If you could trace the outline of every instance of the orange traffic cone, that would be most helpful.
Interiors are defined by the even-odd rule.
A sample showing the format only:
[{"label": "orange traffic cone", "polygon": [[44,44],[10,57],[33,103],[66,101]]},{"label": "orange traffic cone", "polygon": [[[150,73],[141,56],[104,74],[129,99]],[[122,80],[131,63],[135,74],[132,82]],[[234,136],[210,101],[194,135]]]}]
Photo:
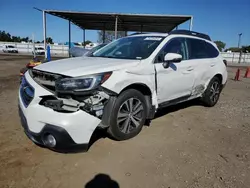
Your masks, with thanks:
[{"label": "orange traffic cone", "polygon": [[248,67],[245,74],[244,78],[250,78],[250,67]]},{"label": "orange traffic cone", "polygon": [[234,80],[237,81],[239,81],[240,73],[240,69],[238,69],[235,76]]}]

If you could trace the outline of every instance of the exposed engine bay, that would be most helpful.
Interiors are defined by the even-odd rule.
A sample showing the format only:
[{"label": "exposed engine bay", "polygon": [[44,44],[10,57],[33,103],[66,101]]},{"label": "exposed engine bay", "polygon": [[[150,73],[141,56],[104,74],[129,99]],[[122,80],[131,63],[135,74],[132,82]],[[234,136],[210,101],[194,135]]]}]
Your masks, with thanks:
[{"label": "exposed engine bay", "polygon": [[50,96],[43,96],[40,105],[43,105],[52,109],[59,112],[68,113],[77,112],[75,111],[81,110],[85,111],[88,113],[101,119],[103,112],[104,107],[110,96],[103,91],[96,91],[93,95],[89,95],[78,97],[72,97],[74,98],[67,96],[62,97]]}]

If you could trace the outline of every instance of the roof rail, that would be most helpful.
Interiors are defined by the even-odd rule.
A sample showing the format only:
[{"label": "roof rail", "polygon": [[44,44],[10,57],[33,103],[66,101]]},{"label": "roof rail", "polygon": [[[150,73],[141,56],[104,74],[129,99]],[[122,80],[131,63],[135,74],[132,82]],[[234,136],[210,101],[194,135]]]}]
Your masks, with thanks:
[{"label": "roof rail", "polygon": [[137,33],[133,33],[128,36],[136,35],[145,34],[147,33],[135,32]]},{"label": "roof rail", "polygon": [[169,35],[174,34],[180,34],[185,35],[194,36],[205,39],[211,41],[211,38],[206,34],[196,32],[187,30],[174,30],[170,32]]}]

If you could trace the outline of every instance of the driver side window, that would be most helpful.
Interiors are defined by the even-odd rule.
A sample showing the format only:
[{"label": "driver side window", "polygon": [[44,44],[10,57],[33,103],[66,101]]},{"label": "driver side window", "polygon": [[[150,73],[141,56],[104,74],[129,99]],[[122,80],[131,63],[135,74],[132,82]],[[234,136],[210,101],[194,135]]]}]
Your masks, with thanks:
[{"label": "driver side window", "polygon": [[156,59],[156,63],[160,63],[164,61],[164,56],[168,53],[176,53],[182,55],[182,59],[185,60],[187,59],[186,41],[185,38],[175,38],[171,40],[170,40],[163,48],[158,55],[158,57]]}]

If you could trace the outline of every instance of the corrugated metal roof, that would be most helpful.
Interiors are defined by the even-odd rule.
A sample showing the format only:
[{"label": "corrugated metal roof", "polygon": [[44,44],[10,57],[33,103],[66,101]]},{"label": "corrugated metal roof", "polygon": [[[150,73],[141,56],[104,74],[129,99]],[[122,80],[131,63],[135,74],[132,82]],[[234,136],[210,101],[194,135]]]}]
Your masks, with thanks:
[{"label": "corrugated metal roof", "polygon": [[111,13],[84,12],[64,11],[54,10],[43,10],[47,13],[70,21],[79,27],[84,29],[97,30],[115,30],[115,20],[118,15],[118,26],[117,31],[134,31],[155,32],[165,32],[163,33],[169,32],[179,25],[191,19],[193,16],[179,15],[145,14],[133,14]]}]

